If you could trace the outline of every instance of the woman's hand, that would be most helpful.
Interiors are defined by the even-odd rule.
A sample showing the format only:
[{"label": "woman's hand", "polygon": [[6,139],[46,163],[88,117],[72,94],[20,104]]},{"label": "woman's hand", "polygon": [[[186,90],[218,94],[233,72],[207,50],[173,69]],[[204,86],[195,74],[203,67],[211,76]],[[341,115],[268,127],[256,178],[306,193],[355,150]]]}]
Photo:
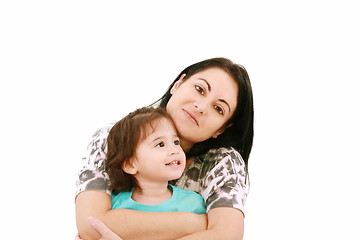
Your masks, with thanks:
[{"label": "woman's hand", "polygon": [[103,222],[98,219],[94,217],[89,217],[89,223],[102,237],[98,240],[122,240],[122,238],[121,238],[109,229]]},{"label": "woman's hand", "polygon": [[[121,238],[109,229],[103,222],[98,219],[94,217],[89,217],[89,223],[101,236],[102,237],[98,240],[124,240]],[[75,240],[80,240],[82,239],[78,236],[80,235],[78,233],[75,237]]]}]

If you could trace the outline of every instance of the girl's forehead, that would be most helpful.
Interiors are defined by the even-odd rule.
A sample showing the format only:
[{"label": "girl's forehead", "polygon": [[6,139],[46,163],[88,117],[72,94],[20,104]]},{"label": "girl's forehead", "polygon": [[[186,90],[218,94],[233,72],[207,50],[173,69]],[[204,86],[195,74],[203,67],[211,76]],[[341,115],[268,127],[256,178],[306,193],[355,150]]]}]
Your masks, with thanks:
[{"label": "girl's forehead", "polygon": [[[170,125],[174,130],[176,130],[174,125],[172,121],[169,119],[165,117],[160,117],[158,118],[153,120],[145,124],[145,125],[142,129],[142,138],[144,139],[148,137],[150,135]],[[169,125],[167,125],[168,123]]]}]

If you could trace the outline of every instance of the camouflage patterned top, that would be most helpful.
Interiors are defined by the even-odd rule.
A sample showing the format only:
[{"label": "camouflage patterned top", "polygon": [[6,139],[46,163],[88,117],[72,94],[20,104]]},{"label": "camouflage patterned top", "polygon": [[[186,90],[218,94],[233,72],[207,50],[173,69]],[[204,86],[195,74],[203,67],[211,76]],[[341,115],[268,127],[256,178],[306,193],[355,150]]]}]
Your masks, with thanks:
[{"label": "camouflage patterned top", "polygon": [[[202,156],[194,158],[193,162],[186,168],[181,178],[176,181],[175,185],[181,188],[191,190],[197,192],[204,198],[208,211],[213,208],[220,207],[232,207],[241,210],[244,214],[244,207],[247,197],[248,189],[245,183],[245,164],[238,151],[232,148],[221,148],[211,150]],[[109,186],[109,178],[105,170],[105,160],[107,148],[107,137],[112,125],[98,130],[93,136],[88,146],[86,154],[83,158],[82,169],[80,170],[77,182],[77,194],[86,190],[96,190],[105,192],[111,194]]]}]

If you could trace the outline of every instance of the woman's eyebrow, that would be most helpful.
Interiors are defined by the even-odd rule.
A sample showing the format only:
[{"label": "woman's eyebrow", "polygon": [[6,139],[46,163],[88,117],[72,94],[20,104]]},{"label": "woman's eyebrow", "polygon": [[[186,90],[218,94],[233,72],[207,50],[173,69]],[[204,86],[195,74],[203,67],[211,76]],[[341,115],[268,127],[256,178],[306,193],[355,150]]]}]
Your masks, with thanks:
[{"label": "woman's eyebrow", "polygon": [[[208,88],[209,92],[211,92],[211,86],[206,79],[201,78],[197,78],[205,82]],[[224,103],[228,106],[229,110],[230,113],[231,111],[231,110],[230,106],[227,101],[223,99],[219,99],[219,101]]]},{"label": "woman's eyebrow", "polygon": [[229,104],[223,99],[219,99],[219,101],[225,103],[228,107],[229,108],[229,112],[231,112],[231,109]]},{"label": "woman's eyebrow", "polygon": [[211,87],[207,80],[202,78],[197,78],[204,81],[207,85],[209,92],[211,91]]}]

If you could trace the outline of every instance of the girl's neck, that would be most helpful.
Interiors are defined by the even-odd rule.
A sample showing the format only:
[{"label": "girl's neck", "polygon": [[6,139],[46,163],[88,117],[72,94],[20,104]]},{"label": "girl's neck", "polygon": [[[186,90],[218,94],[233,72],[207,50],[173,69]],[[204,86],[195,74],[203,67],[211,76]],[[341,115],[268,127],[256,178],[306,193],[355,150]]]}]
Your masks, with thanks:
[{"label": "girl's neck", "polygon": [[189,151],[194,145],[194,143],[187,141],[182,138],[180,138],[180,144],[185,153]]},{"label": "girl's neck", "polygon": [[171,198],[172,194],[172,192],[168,187],[168,182],[162,184],[156,183],[158,184],[142,184],[140,187],[142,188],[134,188],[131,198],[136,202],[141,204],[152,205],[158,204],[163,202]]}]

